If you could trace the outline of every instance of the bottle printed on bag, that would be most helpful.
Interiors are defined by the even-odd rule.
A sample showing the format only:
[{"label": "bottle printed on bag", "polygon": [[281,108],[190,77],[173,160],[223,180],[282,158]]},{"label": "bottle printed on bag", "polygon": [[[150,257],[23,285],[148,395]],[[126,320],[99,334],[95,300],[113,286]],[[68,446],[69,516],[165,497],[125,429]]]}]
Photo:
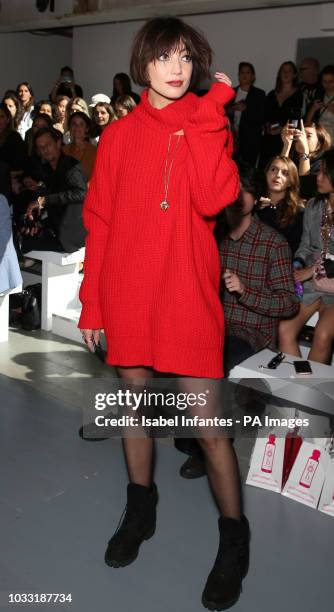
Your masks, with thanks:
[{"label": "bottle printed on bag", "polygon": [[[295,281],[295,293],[296,295],[300,300],[303,296],[304,292],[303,285],[302,283],[297,281],[296,283]],[[293,262],[293,270],[298,270],[303,268],[302,263],[297,260]]]},{"label": "bottle printed on bag", "polygon": [[276,437],[274,434],[270,434],[268,440],[266,444],[264,453],[261,467],[261,471],[268,473],[272,473],[272,471],[274,459],[276,447],[275,443]]},{"label": "bottle printed on bag", "polygon": [[305,467],[300,480],[299,484],[306,488],[310,488],[313,480],[314,476],[319,464],[319,460],[321,453],[319,450],[313,450],[312,455],[308,460]]}]

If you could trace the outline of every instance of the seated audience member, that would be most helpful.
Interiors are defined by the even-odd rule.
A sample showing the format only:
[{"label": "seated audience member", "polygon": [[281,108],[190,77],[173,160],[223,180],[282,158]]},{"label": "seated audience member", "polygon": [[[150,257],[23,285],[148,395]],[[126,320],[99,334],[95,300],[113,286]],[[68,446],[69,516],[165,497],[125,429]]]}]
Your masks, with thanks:
[{"label": "seated audience member", "polygon": [[140,101],[140,96],[134,92],[132,90],[130,77],[125,73],[116,73],[113,79],[113,92],[111,98],[111,103],[114,104],[119,96],[130,95],[137,105]]},{"label": "seated audience member", "polygon": [[67,107],[67,111],[68,115],[70,115],[75,112],[84,112],[87,116],[91,116],[89,114],[89,110],[88,106],[86,102],[83,98],[77,97],[76,97],[71,100],[70,101]]},{"label": "seated audience member", "polygon": [[254,86],[255,77],[255,70],[253,65],[247,62],[241,62],[239,65],[239,85],[235,88],[236,96],[233,102],[228,109],[235,138],[236,152],[237,159],[251,164],[255,166],[260,150],[262,130],[264,122],[265,98],[265,92]]},{"label": "seated audience member", "polygon": [[91,115],[97,103],[105,103],[110,105],[111,103],[110,97],[102,93],[97,93],[99,94],[94,94],[91,98],[90,102],[88,106],[90,113]]},{"label": "seated audience member", "polygon": [[16,93],[23,107],[24,112],[22,118],[18,127],[18,131],[24,140],[26,131],[31,127],[32,123],[32,116],[34,108],[34,96],[33,91],[31,85],[27,82],[21,82],[17,87]]},{"label": "seated audience member", "polygon": [[[299,301],[295,293],[291,262],[291,253],[285,238],[270,227],[262,223],[254,213],[255,197],[255,185],[253,171],[248,168],[240,168],[241,191],[238,200],[231,206],[227,207],[223,214],[227,222],[223,237],[218,239],[222,268],[222,298],[226,327],[226,333],[224,353],[224,363],[225,377],[238,364],[257,352],[267,347],[277,351],[278,326],[281,319],[293,316],[298,312]],[[205,471],[203,456],[196,441],[179,439],[174,442],[179,450],[186,452],[191,455],[181,468],[180,474],[188,479],[204,475]]]},{"label": "seated audience member", "polygon": [[26,140],[28,155],[26,165],[23,172],[21,184],[13,201],[13,221],[19,227],[20,221],[26,210],[28,205],[39,191],[42,185],[48,176],[46,164],[41,159],[36,149],[34,142],[34,136],[41,128],[52,128],[52,120],[47,114],[39,114],[34,117],[32,126],[26,134]]},{"label": "seated audience member", "polygon": [[321,71],[320,78],[321,85],[323,89],[323,94],[317,99],[313,103],[309,109],[306,118],[306,123],[309,124],[315,122],[321,125],[327,130],[331,137],[332,143],[334,143],[334,65],[328,65]]},{"label": "seated audience member", "polygon": [[54,128],[60,131],[64,135],[67,131],[67,124],[66,122],[67,116],[66,112],[68,104],[70,100],[67,96],[60,96],[56,102],[56,123],[54,124]]},{"label": "seated audience member", "polygon": [[89,140],[91,129],[91,119],[83,112],[74,112],[69,118],[68,124],[71,142],[63,147],[63,152],[67,155],[71,156],[80,162],[83,171],[86,179],[89,182],[92,175],[97,151],[97,147],[90,142]]},{"label": "seated audience member", "polygon": [[136,107],[136,104],[132,97],[128,95],[123,95],[116,99],[114,106],[117,117],[119,119],[126,116],[127,115]]},{"label": "seated audience member", "polygon": [[22,172],[26,165],[27,159],[27,153],[26,146],[20,135],[14,129],[12,115],[5,104],[1,103],[0,106],[0,161],[4,162],[8,165],[11,172],[17,173]]},{"label": "seated audience member", "polygon": [[101,135],[103,131],[108,125],[117,120],[117,116],[111,105],[104,102],[100,102],[96,104],[93,110],[92,117],[92,128],[93,142],[97,144]]},{"label": "seated audience member", "polygon": [[19,226],[28,205],[34,197],[34,194],[39,191],[47,176],[46,165],[39,156],[34,145],[34,136],[40,128],[52,128],[52,122],[49,116],[44,114],[40,114],[35,116],[32,127],[26,134],[26,142],[28,155],[18,188],[12,201],[13,205],[13,221],[16,226]]},{"label": "seated audience member", "polygon": [[[39,196],[29,204],[26,214],[27,223],[32,224],[25,231],[22,247],[23,253],[32,250],[49,250],[73,252],[83,246],[85,241],[85,232],[82,220],[82,208],[87,189],[86,180],[80,165],[75,159],[62,153],[61,133],[53,128],[42,128],[35,136],[36,147],[42,159],[47,163],[49,172],[45,187],[45,195]],[[41,224],[43,212],[47,211],[47,220]]]},{"label": "seated audience member", "polygon": [[[295,260],[301,265],[301,269],[295,271],[295,281],[303,284],[303,294],[299,314],[290,320],[281,322],[279,330],[279,341],[280,350],[294,356],[301,356],[298,344],[298,335],[304,325],[315,312],[319,312],[319,319],[314,331],[312,346],[308,356],[311,360],[326,364],[331,363],[332,347],[334,336],[334,278],[327,278],[327,273],[324,265],[328,260],[328,255],[334,258],[334,149],[330,149],[324,153],[317,179],[318,189],[318,196],[309,201],[305,209],[303,232],[300,245],[295,254]],[[329,288],[320,287],[315,284],[323,279],[331,285],[331,292],[325,290]]]},{"label": "seated audience member", "polygon": [[281,155],[290,157],[298,163],[298,168],[300,180],[300,197],[307,200],[315,196],[317,190],[316,175],[320,168],[320,162],[325,151],[331,148],[331,139],[329,134],[324,127],[314,124],[305,127],[301,121],[301,128],[297,129],[288,124],[284,128],[282,132],[283,147]]},{"label": "seated audience member", "polygon": [[298,87],[298,74],[296,66],[293,62],[289,61],[283,63],[280,67],[277,76],[275,89],[271,91],[266,97],[265,110],[265,132],[262,138],[260,165],[262,168],[266,166],[269,159],[275,155],[280,153],[281,147],[281,139],[280,135],[283,128],[291,117],[292,111],[301,114],[303,99],[302,93]]},{"label": "seated audience member", "polygon": [[303,203],[299,195],[299,179],[297,169],[293,161],[286,157],[280,156],[275,156],[265,169],[265,184],[263,190],[263,197],[259,201],[257,207],[257,215],[263,222],[280,232],[286,239],[293,255],[299,245],[302,233]]},{"label": "seated audience member", "polygon": [[59,77],[54,85],[49,97],[51,101],[55,103],[60,96],[64,96],[70,99],[76,97],[83,98],[83,91],[80,85],[78,85],[75,81],[73,69],[68,66],[65,66],[61,68]]},{"label": "seated audience member", "polygon": [[2,193],[0,196],[0,294],[4,293],[21,285],[22,283],[22,279],[17,257],[12,238],[12,226],[11,222],[10,211],[6,197]]},{"label": "seated audience member", "polygon": [[13,125],[15,130],[18,131],[21,121],[23,117],[24,111],[20,101],[15,92],[10,90],[6,92],[2,102],[6,105],[12,116],[13,120]]},{"label": "seated audience member", "polygon": [[33,121],[32,126],[26,133],[25,141],[27,145],[28,155],[31,156],[34,150],[34,136],[37,132],[37,131],[43,127],[53,127],[53,121],[49,114],[43,113],[37,113],[34,117]]},{"label": "seated audience member", "polygon": [[52,120],[54,123],[55,119],[55,108],[53,104],[53,103],[48,100],[40,100],[36,105],[34,111],[34,117],[38,114],[45,114],[49,116]]},{"label": "seated audience member", "polygon": [[319,80],[319,61],[315,58],[304,58],[301,62],[299,68],[300,88],[303,95],[303,101],[302,116],[305,116],[311,104],[322,95],[322,89]]}]

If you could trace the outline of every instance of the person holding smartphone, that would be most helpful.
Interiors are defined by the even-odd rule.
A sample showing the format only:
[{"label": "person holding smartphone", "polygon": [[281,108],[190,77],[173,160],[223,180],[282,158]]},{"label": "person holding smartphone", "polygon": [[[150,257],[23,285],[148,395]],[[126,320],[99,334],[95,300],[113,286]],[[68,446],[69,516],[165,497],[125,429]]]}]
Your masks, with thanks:
[{"label": "person holding smartphone", "polygon": [[[132,50],[131,76],[138,85],[146,87],[139,104],[129,115],[107,127],[102,134],[94,172],[84,210],[84,220],[88,232],[84,273],[80,296],[83,306],[79,326],[89,351],[99,342],[100,329],[104,328],[107,340],[107,363],[116,367],[123,384],[131,386],[135,380],[143,385],[157,372],[171,372],[185,389],[200,386],[202,378],[219,379],[223,376],[222,360],[224,331],[223,312],[219,297],[220,267],[218,248],[213,234],[215,215],[237,198],[240,178],[232,158],[232,142],[224,107],[234,96],[230,79],[222,72],[215,72],[215,82],[206,96],[200,98],[189,92],[202,77],[210,75],[211,49],[206,39],[189,25],[174,17],[150,19],[137,33]],[[219,509],[220,544],[217,557],[206,583],[202,597],[203,606],[213,610],[233,605],[239,598],[242,580],[248,569],[249,523],[242,513],[236,456],[230,442],[227,438],[208,438],[204,432],[199,440],[207,461],[209,481]],[[129,478],[125,516],[107,546],[105,561],[111,567],[124,567],[136,559],[141,543],[153,535],[156,522],[157,488],[153,480],[153,439],[126,437],[123,443]],[[199,379],[196,384],[189,377]]]},{"label": "person holding smartphone", "polygon": [[280,153],[281,147],[281,133],[284,126],[291,117],[291,109],[301,109],[303,104],[303,96],[298,86],[298,72],[294,62],[288,61],[281,64],[277,74],[275,89],[269,92],[266,98],[265,111],[265,125],[264,134],[262,140],[260,161],[259,164],[262,169],[266,166],[271,157]]},{"label": "person holding smartphone", "polygon": [[281,322],[279,330],[279,347],[282,352],[300,357],[301,355],[298,343],[298,335],[304,325],[315,312],[319,312],[319,319],[314,331],[312,346],[307,359],[326,364],[330,363],[332,354],[332,346],[334,338],[334,278],[332,278],[332,292],[320,291],[314,284],[314,278],[323,273],[317,263],[321,255],[322,262],[326,258],[334,258],[334,150],[330,149],[324,153],[321,163],[321,168],[317,176],[318,195],[309,201],[305,209],[301,242],[294,256],[295,261],[300,264],[299,269],[294,271],[295,282],[303,283],[303,294],[298,315],[292,319]]}]

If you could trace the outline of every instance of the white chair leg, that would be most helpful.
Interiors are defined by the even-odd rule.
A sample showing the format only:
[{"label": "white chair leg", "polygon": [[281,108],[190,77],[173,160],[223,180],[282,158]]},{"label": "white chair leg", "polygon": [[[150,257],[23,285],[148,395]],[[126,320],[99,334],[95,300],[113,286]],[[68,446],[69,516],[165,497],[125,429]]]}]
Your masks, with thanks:
[{"label": "white chair leg", "polygon": [[59,266],[53,263],[43,261],[42,266],[42,302],[41,325],[42,329],[48,331],[52,330],[52,314],[58,312],[63,312],[71,301],[75,298],[78,289],[79,263],[71,264],[64,266]]},{"label": "white chair leg", "polygon": [[0,342],[7,342],[8,340],[9,313],[9,294],[4,296],[0,296]]}]

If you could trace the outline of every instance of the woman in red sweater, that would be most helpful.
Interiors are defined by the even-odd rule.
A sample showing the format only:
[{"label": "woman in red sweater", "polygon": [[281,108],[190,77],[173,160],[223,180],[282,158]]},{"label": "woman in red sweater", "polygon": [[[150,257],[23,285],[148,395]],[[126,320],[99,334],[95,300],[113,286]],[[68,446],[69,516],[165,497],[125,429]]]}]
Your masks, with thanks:
[{"label": "woman in red sweater", "polygon": [[[99,341],[99,330],[103,328],[107,339],[107,363],[116,366],[119,376],[128,385],[140,379],[145,383],[156,371],[172,373],[178,376],[218,379],[223,376],[222,360],[224,333],[223,312],[219,297],[220,273],[219,254],[213,234],[216,214],[238,197],[239,181],[236,167],[231,158],[231,139],[224,107],[234,96],[230,79],[220,72],[215,73],[216,82],[206,96],[199,98],[189,91],[201,78],[209,75],[211,51],[205,37],[177,18],[156,18],[146,23],[137,34],[132,51],[131,76],[136,83],[147,88],[142,95],[140,104],[125,118],[108,126],[101,139],[94,172],[84,210],[84,219],[88,234],[86,244],[85,273],[80,295],[83,306],[79,326],[90,351]],[[221,610],[234,604],[240,595],[242,579],[247,571],[249,530],[247,519],[241,515],[240,487],[236,457],[230,441],[223,437],[211,438],[204,435],[199,441],[205,453],[209,481],[220,512],[219,526],[221,538],[217,557],[204,589],[202,600],[205,607]],[[127,508],[124,519],[108,545],[105,558],[107,564],[114,567],[124,566],[135,560],[140,544],[154,534],[156,515],[157,491],[152,479],[153,465],[153,439],[126,437],[123,442],[129,477]],[[191,379],[183,378],[180,385],[191,390]]]}]

